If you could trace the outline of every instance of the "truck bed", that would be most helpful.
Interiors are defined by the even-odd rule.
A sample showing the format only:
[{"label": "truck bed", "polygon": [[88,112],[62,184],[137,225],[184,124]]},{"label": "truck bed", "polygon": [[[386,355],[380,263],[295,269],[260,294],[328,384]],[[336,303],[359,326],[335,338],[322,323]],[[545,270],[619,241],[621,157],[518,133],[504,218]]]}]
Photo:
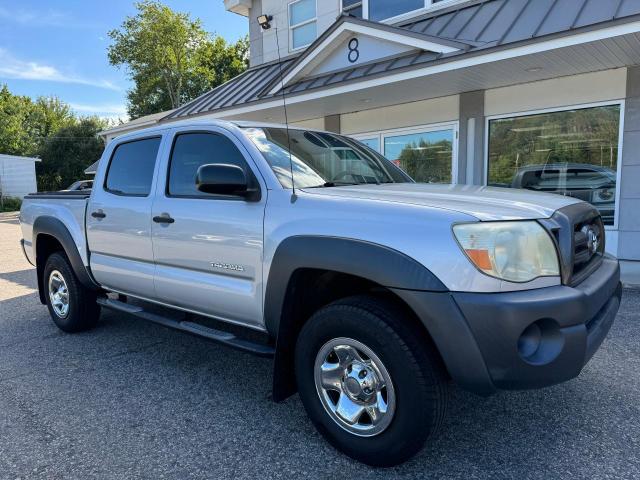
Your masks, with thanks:
[{"label": "truck bed", "polygon": [[25,254],[31,263],[35,264],[35,253],[33,247],[33,228],[35,220],[42,217],[51,217],[60,221],[66,226],[72,237],[84,264],[88,266],[88,259],[85,232],[85,216],[90,192],[84,191],[59,191],[57,192],[45,192],[29,194],[24,198],[20,216],[20,220]]}]

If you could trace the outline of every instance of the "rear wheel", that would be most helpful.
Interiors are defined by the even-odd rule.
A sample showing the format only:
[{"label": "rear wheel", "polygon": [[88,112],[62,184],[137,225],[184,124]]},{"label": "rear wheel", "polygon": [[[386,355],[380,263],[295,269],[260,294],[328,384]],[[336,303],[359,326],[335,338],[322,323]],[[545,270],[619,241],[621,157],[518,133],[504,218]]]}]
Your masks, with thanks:
[{"label": "rear wheel", "polygon": [[44,270],[43,286],[46,290],[46,303],[54,323],[63,331],[72,333],[87,330],[96,326],[100,313],[100,308],[96,301],[97,297],[95,293],[83,286],[76,277],[66,256],[61,251],[53,254],[47,259]]},{"label": "rear wheel", "polygon": [[312,421],[330,443],[353,458],[373,466],[392,466],[407,460],[421,449],[424,443],[438,428],[443,420],[447,401],[447,388],[444,371],[439,358],[429,338],[407,318],[406,312],[390,301],[367,296],[356,296],[333,303],[316,312],[302,329],[296,347],[296,378],[301,398]]}]

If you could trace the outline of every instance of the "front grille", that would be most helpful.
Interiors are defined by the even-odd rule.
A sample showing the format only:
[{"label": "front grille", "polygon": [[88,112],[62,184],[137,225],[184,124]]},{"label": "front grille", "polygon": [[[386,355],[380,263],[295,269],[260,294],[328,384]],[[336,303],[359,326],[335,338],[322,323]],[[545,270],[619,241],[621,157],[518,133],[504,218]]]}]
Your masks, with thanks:
[{"label": "front grille", "polygon": [[603,222],[598,210],[586,202],[570,205],[559,210],[549,219],[541,222],[550,231],[557,244],[560,256],[562,281],[566,285],[577,285],[593,272],[601,264],[605,249],[605,231]]},{"label": "front grille", "polygon": [[601,217],[597,217],[586,221],[579,222],[574,225],[573,242],[573,265],[571,283],[576,284],[583,280],[599,264],[604,253],[604,241],[605,243],[604,226]]}]

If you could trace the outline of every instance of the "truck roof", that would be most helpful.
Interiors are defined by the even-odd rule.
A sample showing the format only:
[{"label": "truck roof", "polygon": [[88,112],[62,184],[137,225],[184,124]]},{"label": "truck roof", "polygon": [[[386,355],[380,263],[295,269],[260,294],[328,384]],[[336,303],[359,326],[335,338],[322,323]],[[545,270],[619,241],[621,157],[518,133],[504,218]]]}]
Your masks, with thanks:
[{"label": "truck roof", "polygon": [[[225,128],[233,127],[246,128],[287,128],[285,124],[274,123],[254,121],[238,120],[222,120],[221,119],[192,119],[161,124],[127,133],[114,138],[114,140],[119,140],[131,137],[137,137],[141,135],[161,132],[170,128],[198,127],[209,126],[217,126]],[[288,129],[297,130],[322,131],[317,129],[303,128],[289,125]]]}]

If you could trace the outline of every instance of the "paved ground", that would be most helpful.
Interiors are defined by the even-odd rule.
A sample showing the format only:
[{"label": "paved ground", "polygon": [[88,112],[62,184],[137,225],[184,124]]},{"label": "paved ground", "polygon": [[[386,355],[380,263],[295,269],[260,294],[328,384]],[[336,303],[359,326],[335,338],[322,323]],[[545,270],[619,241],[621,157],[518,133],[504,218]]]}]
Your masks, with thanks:
[{"label": "paved ground", "polygon": [[279,405],[267,400],[271,383],[270,361],[249,356],[188,336],[112,313],[104,313],[99,328],[86,334],[66,335],[56,329],[35,296],[35,271],[24,261],[18,246],[19,232],[15,221],[0,220],[0,478],[177,478],[359,478],[640,478],[640,291],[627,290],[618,320],[604,345],[578,379],[563,385],[535,392],[504,393],[485,399],[454,389],[450,413],[443,433],[414,460],[398,468],[376,471],[349,460],[328,446],[309,423],[297,396]]}]

